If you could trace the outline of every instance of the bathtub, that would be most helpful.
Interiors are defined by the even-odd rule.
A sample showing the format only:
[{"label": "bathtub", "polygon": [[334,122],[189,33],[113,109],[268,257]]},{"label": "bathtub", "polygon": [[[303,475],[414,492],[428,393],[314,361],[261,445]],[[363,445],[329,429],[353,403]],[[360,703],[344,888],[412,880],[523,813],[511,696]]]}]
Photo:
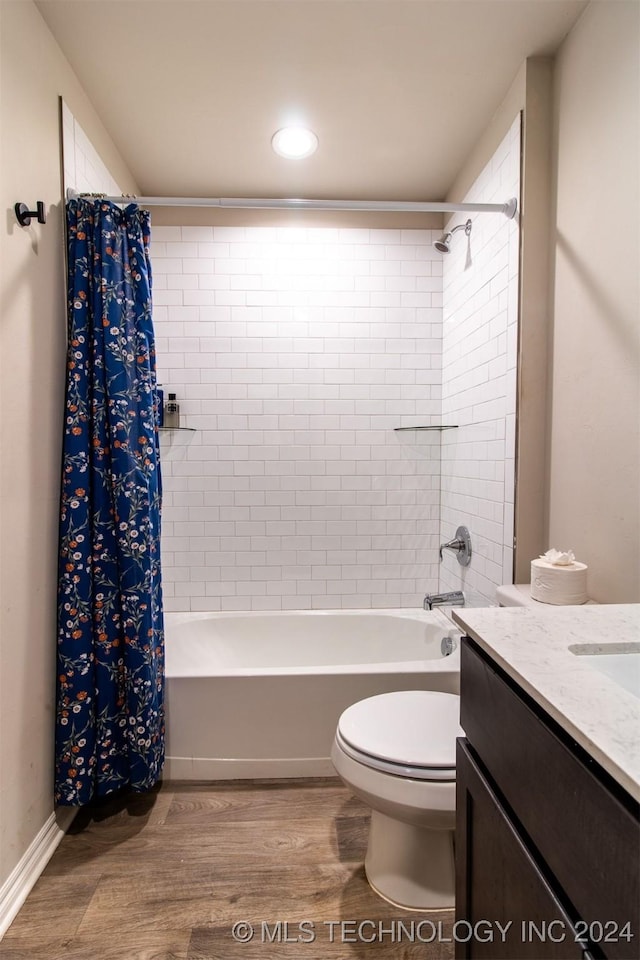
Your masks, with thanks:
[{"label": "bathtub", "polygon": [[[166,613],[166,702],[167,718],[165,778],[209,780],[241,778],[331,776],[335,774],[329,756],[338,718],[347,705],[376,694],[407,688],[459,692],[459,632],[441,611],[385,610],[206,613]],[[454,649],[448,656],[443,651],[447,640]]]}]

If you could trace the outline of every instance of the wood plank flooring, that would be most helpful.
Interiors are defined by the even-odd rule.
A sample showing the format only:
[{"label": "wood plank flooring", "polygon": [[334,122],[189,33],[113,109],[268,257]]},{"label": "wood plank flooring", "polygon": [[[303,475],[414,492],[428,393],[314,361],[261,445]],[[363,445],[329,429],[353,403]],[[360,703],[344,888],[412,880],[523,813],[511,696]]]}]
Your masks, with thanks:
[{"label": "wood plank flooring", "polygon": [[[368,810],[335,779],[197,783],[168,782],[150,794],[117,799],[82,809],[0,945],[0,960],[334,960],[377,958],[381,960],[451,960],[453,912],[409,914],[377,897],[368,886],[362,865],[368,828]],[[253,925],[253,937],[245,943],[233,938],[232,927],[240,922]],[[431,927],[411,927],[427,919],[438,932],[430,944]]]}]

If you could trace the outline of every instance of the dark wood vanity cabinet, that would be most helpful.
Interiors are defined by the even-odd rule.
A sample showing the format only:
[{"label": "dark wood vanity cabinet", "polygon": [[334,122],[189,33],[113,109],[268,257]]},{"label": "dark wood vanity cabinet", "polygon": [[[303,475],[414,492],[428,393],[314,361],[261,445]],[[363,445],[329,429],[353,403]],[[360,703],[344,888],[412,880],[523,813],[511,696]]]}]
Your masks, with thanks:
[{"label": "dark wood vanity cabinet", "polygon": [[591,960],[637,960],[640,956],[640,828],[637,803],[471,639],[464,637],[461,658],[461,723],[467,738],[458,740],[457,763],[456,883],[457,960]]}]

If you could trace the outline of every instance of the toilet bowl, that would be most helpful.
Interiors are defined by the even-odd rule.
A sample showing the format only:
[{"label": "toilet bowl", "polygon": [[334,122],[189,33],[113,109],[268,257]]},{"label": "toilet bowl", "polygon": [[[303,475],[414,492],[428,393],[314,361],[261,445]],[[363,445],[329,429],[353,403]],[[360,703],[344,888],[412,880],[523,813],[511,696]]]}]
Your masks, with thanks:
[{"label": "toilet bowl", "polygon": [[439,910],[453,907],[455,884],[453,841],[455,822],[455,755],[456,737],[465,736],[459,724],[459,697],[454,694],[426,691],[400,691],[370,697],[347,708],[339,719],[331,755],[337,773],[354,794],[371,807],[372,813],[365,867],[368,882],[375,892],[394,905],[411,910]]}]

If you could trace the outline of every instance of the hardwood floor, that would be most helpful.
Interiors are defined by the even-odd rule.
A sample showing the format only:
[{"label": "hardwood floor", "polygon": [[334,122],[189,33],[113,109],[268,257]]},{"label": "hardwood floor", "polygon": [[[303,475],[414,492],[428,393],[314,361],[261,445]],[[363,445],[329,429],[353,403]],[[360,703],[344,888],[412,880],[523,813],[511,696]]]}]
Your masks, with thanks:
[{"label": "hardwood floor", "polygon": [[[451,960],[453,912],[408,914],[377,897],[367,885],[362,864],[366,847],[369,811],[336,780],[301,780],[201,783],[168,782],[152,794],[117,799],[81,810],[0,946],[0,960],[320,960],[370,958],[401,960]],[[240,923],[236,938],[252,924],[253,936],[245,942],[233,938],[233,926]]]}]

